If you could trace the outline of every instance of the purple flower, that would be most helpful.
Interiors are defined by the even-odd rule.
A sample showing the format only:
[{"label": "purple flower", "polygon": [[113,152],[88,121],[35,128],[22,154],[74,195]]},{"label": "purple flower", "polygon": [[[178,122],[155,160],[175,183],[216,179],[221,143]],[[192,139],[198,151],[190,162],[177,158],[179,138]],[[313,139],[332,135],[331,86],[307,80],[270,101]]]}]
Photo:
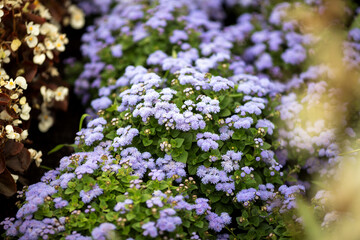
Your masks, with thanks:
[{"label": "purple flower", "polygon": [[59,197],[57,198],[56,198],[53,200],[55,204],[55,208],[57,209],[65,207],[69,204],[68,201],[64,200],[60,197]]},{"label": "purple flower", "polygon": [[217,149],[219,145],[218,144],[216,141],[220,140],[219,136],[216,134],[215,134],[208,132],[203,133],[205,134],[199,133],[198,133],[196,137],[197,139],[197,144],[203,151],[207,152],[211,149]]},{"label": "purple flower", "polygon": [[273,134],[273,130],[275,127],[275,125],[270,121],[266,119],[259,119],[255,127],[258,128],[267,128],[267,134],[268,132],[271,136]]},{"label": "purple flower", "polygon": [[232,117],[225,119],[226,125],[227,123],[229,127],[235,127],[233,128],[238,129],[242,128],[246,129],[250,128],[252,123],[253,123],[253,119],[250,117],[241,118],[237,115],[233,115]]},{"label": "purple flower", "polygon": [[203,214],[212,208],[210,206],[208,203],[209,200],[204,198],[199,198],[195,200],[195,204],[194,209],[196,210],[196,214],[198,215],[202,215]]},{"label": "purple flower", "polygon": [[360,40],[360,29],[358,28],[354,28],[350,30],[349,33],[349,37],[354,41],[359,42]]},{"label": "purple flower", "polygon": [[92,240],[92,238],[87,236],[83,236],[79,233],[78,233],[75,231],[73,231],[72,234],[66,236],[65,240]]},{"label": "purple flower", "polygon": [[255,198],[257,190],[253,188],[248,188],[250,189],[244,189],[237,193],[236,197],[239,203],[240,202],[244,202],[251,201]]},{"label": "purple flower", "polygon": [[103,110],[109,107],[112,103],[112,101],[107,97],[103,97],[96,99],[91,102],[91,105],[96,111]]},{"label": "purple flower", "polygon": [[114,224],[108,223],[103,223],[98,227],[94,228],[91,233],[91,234],[94,240],[95,239],[102,240],[106,240],[109,236],[112,231],[116,229],[116,226]]},{"label": "purple flower", "polygon": [[115,205],[114,210],[114,211],[119,212],[122,214],[124,214],[130,210],[127,208],[126,207],[131,204],[133,204],[133,201],[131,199],[127,199],[123,202],[119,202]]},{"label": "purple flower", "polygon": [[149,200],[146,201],[146,204],[148,208],[152,208],[155,204],[156,205],[159,207],[163,207],[164,205],[160,197],[158,196],[154,196],[156,197],[153,197]]},{"label": "purple flower", "polygon": [[172,35],[171,35],[169,39],[171,43],[175,44],[176,43],[179,41],[183,40],[187,40],[188,38],[188,36],[186,32],[182,30],[174,30]]},{"label": "purple flower", "polygon": [[84,203],[88,203],[90,202],[96,197],[101,196],[99,195],[103,194],[103,190],[97,185],[99,184],[95,184],[92,189],[86,192],[83,190],[81,190],[80,195],[81,198]]},{"label": "purple flower", "polygon": [[216,213],[215,213],[208,211],[208,216],[207,214],[206,218],[209,222],[209,228],[215,230],[213,231],[219,232],[227,225],[231,223],[231,218],[228,213],[223,212],[219,217]]},{"label": "purple flower", "polygon": [[118,58],[122,57],[123,54],[122,49],[122,45],[120,44],[118,44],[111,47],[111,52],[113,56]]},{"label": "purple flower", "polygon": [[302,63],[306,58],[306,49],[300,45],[295,45],[295,46],[286,50],[281,56],[283,60],[287,63],[292,65],[296,65]]},{"label": "purple flower", "polygon": [[155,227],[155,223],[151,221],[147,223],[145,223],[142,227],[142,229],[146,230],[143,233],[144,236],[148,236],[148,235],[152,237],[153,238],[157,237],[158,235],[157,228]]},{"label": "purple flower", "polygon": [[176,212],[174,209],[168,208],[160,211],[160,217],[157,221],[156,226],[160,231],[164,231],[173,232],[176,228],[178,224],[179,226],[182,222],[181,218],[176,216],[172,216],[176,214]]},{"label": "purple flower", "polygon": [[165,174],[162,170],[158,170],[154,169],[149,173],[149,177],[150,176],[152,180],[156,180],[160,181],[164,180],[165,176]]},{"label": "purple flower", "polygon": [[272,59],[269,53],[263,53],[256,61],[255,63],[256,67],[259,71],[262,71],[266,69],[270,69],[273,65]]},{"label": "purple flower", "polygon": [[132,142],[135,136],[136,136],[140,133],[139,132],[136,128],[131,128],[131,125],[127,126],[128,127],[118,129],[116,132],[119,137],[115,137],[112,145],[114,148],[116,152],[117,148],[126,146],[127,145],[131,145]]},{"label": "purple flower", "polygon": [[166,59],[168,57],[167,54],[160,50],[155,51],[154,53],[150,54],[147,60],[147,64],[150,65],[162,65],[165,58]]}]

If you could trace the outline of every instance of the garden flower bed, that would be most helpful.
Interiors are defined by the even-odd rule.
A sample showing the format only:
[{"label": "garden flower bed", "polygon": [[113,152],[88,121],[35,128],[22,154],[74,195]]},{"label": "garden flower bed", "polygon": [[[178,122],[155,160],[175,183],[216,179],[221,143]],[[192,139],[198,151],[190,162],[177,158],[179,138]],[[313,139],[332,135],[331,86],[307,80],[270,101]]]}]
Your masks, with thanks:
[{"label": "garden flower bed", "polygon": [[[25,1],[2,1],[0,11],[3,43],[0,50],[1,83],[0,106],[1,141],[0,146],[0,194],[10,207],[17,191],[17,212],[3,217],[1,224],[4,230],[3,237],[7,239],[299,239],[325,236],[343,215],[337,206],[328,202],[336,193],[329,189],[342,171],[357,160],[358,103],[360,34],[359,16],[360,8],[354,3],[315,1],[233,1],[229,0],[97,1]],[[85,24],[86,19],[87,23],[81,39],[81,47],[71,40]],[[52,139],[55,132],[64,137],[49,144],[46,139]],[[344,76],[352,87],[339,83]],[[24,188],[16,190],[16,182]],[[69,114],[54,113],[69,110]],[[311,25],[306,19],[312,19],[315,24]],[[331,53],[323,46],[331,46]],[[312,199],[312,205],[303,203]],[[39,170],[35,165],[49,170]],[[67,31],[70,39],[61,30]],[[64,53],[66,47],[72,50]]]}]

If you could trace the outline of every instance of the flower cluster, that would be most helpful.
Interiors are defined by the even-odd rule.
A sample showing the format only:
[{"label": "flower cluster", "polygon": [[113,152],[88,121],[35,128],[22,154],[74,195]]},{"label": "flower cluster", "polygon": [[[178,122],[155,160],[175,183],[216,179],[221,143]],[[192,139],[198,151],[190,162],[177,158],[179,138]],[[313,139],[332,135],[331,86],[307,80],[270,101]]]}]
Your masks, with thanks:
[{"label": "flower cluster", "polygon": [[[54,119],[51,115],[50,109],[56,109],[67,110],[67,103],[68,89],[61,80],[54,63],[59,63],[59,54],[65,50],[65,46],[68,42],[66,35],[60,32],[61,23],[68,18],[72,26],[77,28],[82,27],[83,23],[79,24],[78,21],[85,21],[81,10],[67,0],[63,1],[65,9],[54,9],[54,1],[0,1],[0,24],[1,32],[0,43],[0,116],[0,179],[7,184],[0,188],[0,193],[11,197],[16,191],[16,185],[12,176],[17,179],[17,175],[10,175],[9,169],[12,173],[21,174],[29,167],[32,160],[36,160],[36,166],[40,165],[42,152],[24,148],[23,143],[28,142],[28,129],[30,125],[30,120],[39,117],[39,130],[44,133],[53,125]],[[36,115],[39,111],[32,112],[33,109],[40,110],[40,114]]]},{"label": "flower cluster", "polygon": [[[25,207],[33,204],[34,208],[26,216],[32,216],[39,211],[50,211],[56,216],[64,216],[64,211],[71,215],[64,231],[55,234],[74,234],[73,226],[83,226],[89,235],[107,238],[112,234],[116,236],[133,236],[133,231],[142,232],[143,236],[154,238],[161,236],[194,236],[193,232],[202,238],[215,239],[218,234],[226,234],[225,226],[235,221],[236,213],[261,211],[265,206],[268,217],[260,220],[270,228],[273,220],[282,211],[291,207],[283,207],[282,201],[290,206],[294,195],[285,191],[275,194],[276,190],[282,191],[286,174],[280,171],[282,166],[276,161],[271,143],[275,129],[268,114],[274,111],[273,100],[269,93],[272,87],[257,90],[269,94],[253,96],[242,84],[224,78],[202,73],[194,68],[189,67],[181,69],[179,73],[163,78],[154,73],[130,66],[123,78],[130,84],[129,88],[121,92],[112,103],[99,108],[99,117],[92,120],[78,134],[76,141],[77,149],[83,151],[62,159],[59,167],[43,177],[41,184],[55,190],[47,201],[43,200],[34,203],[32,199],[27,197]],[[260,113],[248,111],[242,113],[236,110],[250,102],[263,104]],[[254,191],[243,205],[229,203],[240,201],[250,194],[243,191]],[[243,119],[248,120],[247,127],[240,127],[235,123]],[[86,222],[93,218],[97,219],[92,228],[88,228]],[[247,87],[249,82],[259,78],[250,78],[242,81]],[[191,88],[194,94],[184,95],[184,91]],[[118,90],[109,88],[108,97]],[[244,224],[239,222],[237,230],[242,231]],[[22,222],[27,220],[20,215],[16,221]],[[98,214],[104,215],[103,219]]]},{"label": "flower cluster", "polygon": [[[334,73],[326,65],[312,66],[309,56],[318,50],[311,47],[319,41],[314,36],[302,33],[300,22],[288,18],[287,13],[300,3],[262,1],[188,1],[103,1],[93,0],[87,3],[80,0],[80,6],[88,13],[101,13],[83,36],[81,49],[86,59],[81,73],[75,83],[76,93],[80,95],[84,104],[89,104],[88,112],[93,118],[77,135],[75,142],[77,153],[62,159],[59,168],[47,173],[37,187],[45,189],[44,194],[35,199],[27,195],[16,219],[3,221],[8,235],[13,237],[26,236],[21,226],[27,226],[27,221],[68,216],[65,227],[50,234],[67,239],[85,239],[136,238],[165,238],[204,239],[272,239],[289,237],[283,215],[287,211],[291,217],[296,204],[295,198],[306,190],[297,173],[302,169],[308,173],[333,174],[333,168],[342,160],[337,138],[341,135],[328,119],[333,117],[330,110],[334,105],[349,138],[356,137],[355,131],[347,125],[346,106],[339,104],[338,91],[327,83]],[[344,45],[344,60],[352,68],[358,67],[359,29],[354,27]],[[64,100],[67,92],[61,87],[54,89],[42,88],[43,103]],[[235,24],[223,25],[220,21],[226,15],[222,8],[211,16],[220,5],[240,12]],[[27,35],[28,45],[42,32],[39,23],[29,22]],[[14,140],[22,137],[17,128],[5,127],[5,135]],[[46,47],[33,54],[37,62],[50,55]],[[306,1],[307,6],[315,6],[312,10],[322,15],[321,1]],[[21,90],[21,79],[10,84],[8,76],[3,86]],[[8,63],[10,54],[4,49],[1,62]],[[28,105],[19,110],[26,119]],[[329,213],[326,222],[330,222],[336,214]],[[302,119],[302,115],[310,115],[315,112],[311,119]],[[305,88],[306,92],[302,95],[297,93]],[[243,13],[250,9],[254,14]],[[36,237],[43,236],[35,231]]]}]

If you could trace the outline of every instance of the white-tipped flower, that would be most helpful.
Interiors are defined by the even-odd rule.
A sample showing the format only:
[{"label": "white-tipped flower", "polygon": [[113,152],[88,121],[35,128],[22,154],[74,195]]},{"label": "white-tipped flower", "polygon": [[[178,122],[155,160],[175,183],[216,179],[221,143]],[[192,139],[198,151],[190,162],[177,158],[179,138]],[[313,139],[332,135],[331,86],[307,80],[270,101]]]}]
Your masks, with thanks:
[{"label": "white-tipped flower", "polygon": [[37,45],[34,49],[34,54],[33,61],[35,64],[42,65],[44,62],[46,58],[46,54],[45,56],[44,51],[45,49],[42,44],[41,43]]},{"label": "white-tipped flower", "polygon": [[15,89],[16,85],[14,81],[12,80],[14,79],[9,79],[11,80],[6,81],[5,88],[9,89],[7,90],[11,90]]},{"label": "white-tipped flower", "polygon": [[55,49],[55,45],[54,44],[49,38],[45,38],[44,41],[45,46],[47,50],[51,50]]},{"label": "white-tipped flower", "polygon": [[28,36],[25,38],[25,39],[29,47],[32,48],[36,47],[36,46],[38,43],[38,38],[36,36],[32,35]]},{"label": "white-tipped flower", "polygon": [[11,95],[10,98],[14,100],[14,99],[18,99],[19,95],[18,93],[15,93]]},{"label": "white-tipped flower", "polygon": [[58,27],[52,24],[45,22],[45,23],[41,25],[40,32],[43,35],[49,36],[50,38],[54,37],[58,35],[58,29],[59,31]]},{"label": "white-tipped flower", "polygon": [[29,150],[31,159],[35,160],[36,166],[39,167],[40,167],[40,165],[42,161],[41,156],[42,158],[42,151],[37,151],[33,149],[29,149],[28,152]]},{"label": "white-tipped flower", "polygon": [[68,88],[60,86],[61,87],[58,87],[55,91],[55,100],[58,101],[63,101],[66,97],[68,94]]},{"label": "white-tipped flower", "polygon": [[66,49],[65,48],[64,42],[59,39],[55,42],[55,46],[58,51],[62,52]]},{"label": "white-tipped flower", "polygon": [[26,98],[24,95],[23,98],[22,96],[19,102],[21,106],[22,105],[26,104]]},{"label": "white-tipped flower", "polygon": [[20,109],[18,105],[16,104],[15,103],[12,107],[13,110],[17,113],[21,112],[20,111]]},{"label": "white-tipped flower", "polygon": [[40,16],[43,18],[50,20],[52,17],[49,11],[50,10],[41,4],[39,2],[34,9],[38,11]]},{"label": "white-tipped flower", "polygon": [[30,107],[28,103],[27,103],[23,105],[22,106],[22,110],[20,116],[23,120],[29,120],[30,116],[31,107]]},{"label": "white-tipped flower", "polygon": [[54,121],[53,117],[51,116],[50,115],[50,111],[45,107],[47,106],[43,104],[41,108],[42,110],[41,114],[39,115],[39,119],[40,121],[38,126],[40,131],[43,132],[47,132],[49,128],[53,125]]},{"label": "white-tipped flower", "polygon": [[44,86],[43,85],[40,89],[40,93],[42,94],[44,102],[49,103],[54,99],[54,95],[56,93],[50,89],[48,89]]},{"label": "white-tipped flower", "polygon": [[19,178],[19,176],[17,175],[11,174],[11,175],[15,182],[16,183]]},{"label": "white-tipped flower", "polygon": [[0,21],[1,23],[1,19],[4,14],[3,9],[2,11],[3,6],[3,3],[0,3],[1,4],[0,9]]},{"label": "white-tipped flower", "polygon": [[68,10],[69,10],[70,14],[71,14],[70,19],[70,24],[74,29],[78,29],[82,28],[85,24],[85,17],[83,11],[79,8],[74,5],[71,5]]},{"label": "white-tipped flower", "polygon": [[27,34],[31,35],[38,36],[40,32],[40,24],[35,24],[32,22],[28,23],[26,23]]},{"label": "white-tipped flower", "polygon": [[11,139],[16,140],[20,138],[20,134],[14,131],[13,126],[11,125],[7,125],[5,128],[7,135],[6,135],[8,139]]},{"label": "white-tipped flower", "polygon": [[11,53],[11,51],[9,50],[5,50],[1,48],[0,49],[0,64],[1,62],[8,63],[10,62],[10,57],[9,57]]},{"label": "white-tipped flower", "polygon": [[17,126],[21,124],[23,122],[19,119],[15,119],[12,123],[13,126]]},{"label": "white-tipped flower", "polygon": [[23,89],[26,90],[27,88],[27,83],[25,78],[21,76],[19,76],[15,79],[15,83]]},{"label": "white-tipped flower", "polygon": [[0,80],[8,80],[9,79],[9,75],[7,75],[6,71],[2,68],[0,68]]},{"label": "white-tipped flower", "polygon": [[23,140],[27,139],[28,135],[28,130],[24,130],[20,135],[22,140]]},{"label": "white-tipped flower", "polygon": [[15,52],[18,50],[22,43],[18,38],[17,38],[13,40],[11,44],[11,50]]}]

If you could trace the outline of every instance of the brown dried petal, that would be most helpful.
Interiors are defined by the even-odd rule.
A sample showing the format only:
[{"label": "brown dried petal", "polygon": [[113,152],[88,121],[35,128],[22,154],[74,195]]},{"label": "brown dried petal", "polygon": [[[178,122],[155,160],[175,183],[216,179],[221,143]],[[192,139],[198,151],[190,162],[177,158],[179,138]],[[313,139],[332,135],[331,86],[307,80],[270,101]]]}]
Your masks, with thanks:
[{"label": "brown dried petal", "polygon": [[20,153],[15,156],[6,159],[6,164],[7,168],[9,168],[15,171],[20,173],[24,173],[29,167],[31,162],[31,158],[30,153],[26,148],[23,148]]},{"label": "brown dried petal", "polygon": [[3,173],[6,168],[5,159],[5,157],[3,153],[0,153],[0,174]]},{"label": "brown dried petal", "polygon": [[7,112],[11,117],[16,119],[17,117],[18,119],[18,115],[15,111],[15,110],[7,106],[6,105],[6,110]]},{"label": "brown dried petal", "polygon": [[38,24],[42,24],[46,22],[46,19],[34,14],[30,13],[23,13],[23,17],[24,15],[29,21],[33,21],[33,22]]},{"label": "brown dried petal", "polygon": [[5,143],[4,151],[5,159],[9,158],[10,157],[14,156],[20,153],[24,147],[24,145],[22,143],[16,142],[14,140],[10,140]]},{"label": "brown dried petal", "polygon": [[66,112],[68,108],[68,102],[67,97],[65,100],[61,101],[55,101],[54,104],[54,108],[57,109],[61,110],[65,112]]},{"label": "brown dried petal", "polygon": [[15,194],[17,190],[16,184],[13,178],[10,173],[6,168],[0,175],[0,194],[4,195],[8,197],[9,197]]},{"label": "brown dried petal", "polygon": [[38,69],[38,66],[33,63],[29,61],[24,61],[23,66],[25,66],[25,72],[24,76],[27,82],[30,83],[31,83],[37,73]]},{"label": "brown dried petal", "polygon": [[6,105],[11,101],[10,97],[6,94],[2,93],[0,93],[0,105]]}]

